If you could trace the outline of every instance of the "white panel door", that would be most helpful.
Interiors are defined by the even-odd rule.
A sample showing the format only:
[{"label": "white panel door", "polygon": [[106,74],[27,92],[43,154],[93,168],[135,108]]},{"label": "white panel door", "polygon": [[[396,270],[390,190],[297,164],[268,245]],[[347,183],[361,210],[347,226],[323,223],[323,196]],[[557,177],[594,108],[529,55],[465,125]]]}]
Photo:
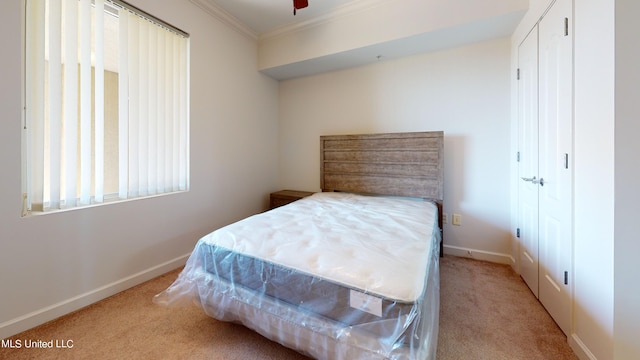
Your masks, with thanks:
[{"label": "white panel door", "polygon": [[570,331],[570,295],[568,283],[570,271],[572,244],[572,174],[570,161],[572,153],[572,89],[573,85],[572,64],[572,36],[568,30],[572,12],[571,0],[558,0],[539,23],[539,172],[539,300],[566,334]]},{"label": "white panel door", "polygon": [[520,274],[536,297],[538,297],[538,278],[539,274],[538,257],[538,189],[537,181],[538,171],[538,34],[536,26],[519,47],[518,52],[518,106],[519,168],[518,172],[519,214],[519,256]]}]

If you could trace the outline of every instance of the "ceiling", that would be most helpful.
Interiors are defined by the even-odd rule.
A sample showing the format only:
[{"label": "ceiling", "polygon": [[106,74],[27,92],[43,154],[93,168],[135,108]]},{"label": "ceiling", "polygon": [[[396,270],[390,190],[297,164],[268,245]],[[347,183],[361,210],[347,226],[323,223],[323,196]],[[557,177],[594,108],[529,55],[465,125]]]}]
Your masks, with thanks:
[{"label": "ceiling", "polygon": [[250,28],[258,35],[263,34],[284,26],[303,21],[326,14],[348,3],[355,2],[359,0],[309,0],[309,7],[298,10],[296,15],[293,14],[293,0],[209,0]]},{"label": "ceiling", "polygon": [[[335,53],[331,53],[272,66],[260,69],[261,72],[277,80],[282,80],[363,65],[377,61],[413,55],[493,39],[510,36],[526,11],[528,0],[491,0],[495,8],[495,16],[480,17],[473,21],[389,41],[385,41]],[[354,12],[372,8],[393,0],[308,0],[308,7],[298,10],[296,15],[293,14],[293,0],[189,0],[220,20],[259,42],[264,39],[271,39],[280,35],[319,24],[328,19],[337,19]],[[449,9],[459,6],[469,0],[457,0]],[[381,24],[381,28],[394,25],[392,21],[390,25]],[[448,4],[446,0],[441,0],[442,4]]]}]

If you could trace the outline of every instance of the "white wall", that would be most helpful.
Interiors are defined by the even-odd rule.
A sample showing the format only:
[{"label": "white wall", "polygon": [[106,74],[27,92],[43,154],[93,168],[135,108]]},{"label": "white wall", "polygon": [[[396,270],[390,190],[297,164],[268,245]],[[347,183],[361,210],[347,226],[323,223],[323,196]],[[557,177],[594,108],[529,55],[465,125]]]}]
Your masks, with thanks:
[{"label": "white wall", "polygon": [[5,0],[0,3],[0,48],[4,49],[0,62],[0,115],[0,163],[3,169],[0,181],[0,268],[0,338],[6,337],[85,305],[181,265],[200,236],[218,227],[265,209],[269,192],[277,189],[278,145],[278,83],[256,72],[257,47],[254,42],[216,21],[186,0],[129,0],[133,4],[191,33],[191,191],[184,193],[47,215],[20,218],[21,204],[20,150],[21,146],[21,16],[23,0]]},{"label": "white wall", "polygon": [[640,333],[640,287],[637,282],[640,269],[637,258],[640,253],[640,244],[637,225],[640,217],[640,189],[637,183],[640,173],[638,158],[638,135],[640,135],[640,122],[637,117],[640,112],[640,103],[637,98],[640,93],[640,48],[628,44],[639,44],[640,24],[637,20],[640,15],[640,3],[636,0],[617,0],[615,4],[616,61],[615,89],[616,93],[615,106],[616,119],[615,124],[615,241],[614,251],[615,255],[614,270],[614,359],[640,359],[640,345],[637,338]]},{"label": "white wall", "polygon": [[462,226],[445,225],[445,252],[464,254],[468,248],[477,257],[510,263],[509,201],[510,71],[510,39],[500,39],[433,53],[386,61],[351,69],[284,81],[280,85],[280,188],[319,191],[319,135],[336,134],[442,130],[445,134],[445,189],[444,212],[462,214]]},{"label": "white wall", "polygon": [[577,352],[584,351],[586,355],[601,359],[613,359],[614,265],[614,184],[615,145],[614,130],[615,120],[614,101],[615,95],[614,82],[614,26],[615,22],[613,1],[609,0],[575,1],[575,106],[574,133],[575,138],[574,271],[573,333],[569,341]]}]

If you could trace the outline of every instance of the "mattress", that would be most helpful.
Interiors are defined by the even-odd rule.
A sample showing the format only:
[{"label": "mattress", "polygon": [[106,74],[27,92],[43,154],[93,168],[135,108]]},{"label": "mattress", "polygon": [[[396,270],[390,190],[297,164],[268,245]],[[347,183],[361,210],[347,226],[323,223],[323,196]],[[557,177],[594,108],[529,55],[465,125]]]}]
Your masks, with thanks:
[{"label": "mattress", "polygon": [[317,358],[423,358],[434,356],[437,339],[438,297],[438,247],[440,231],[437,226],[437,207],[432,203],[416,199],[367,196],[344,193],[318,193],[311,196],[268,212],[250,217],[215,231],[200,239],[185,269],[174,285],[156,297],[156,302],[168,304],[190,296],[198,301],[209,315],[221,320],[240,322],[274,340]]}]

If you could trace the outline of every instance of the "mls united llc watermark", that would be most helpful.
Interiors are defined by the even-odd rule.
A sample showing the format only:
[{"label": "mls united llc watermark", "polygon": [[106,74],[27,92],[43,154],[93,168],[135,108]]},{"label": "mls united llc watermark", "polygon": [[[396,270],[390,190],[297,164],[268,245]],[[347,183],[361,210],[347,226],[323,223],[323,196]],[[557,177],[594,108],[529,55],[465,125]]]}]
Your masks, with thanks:
[{"label": "mls united llc watermark", "polygon": [[42,340],[20,339],[2,339],[1,342],[1,348],[18,349],[69,349],[73,348],[74,344],[73,340],[66,339]]}]

